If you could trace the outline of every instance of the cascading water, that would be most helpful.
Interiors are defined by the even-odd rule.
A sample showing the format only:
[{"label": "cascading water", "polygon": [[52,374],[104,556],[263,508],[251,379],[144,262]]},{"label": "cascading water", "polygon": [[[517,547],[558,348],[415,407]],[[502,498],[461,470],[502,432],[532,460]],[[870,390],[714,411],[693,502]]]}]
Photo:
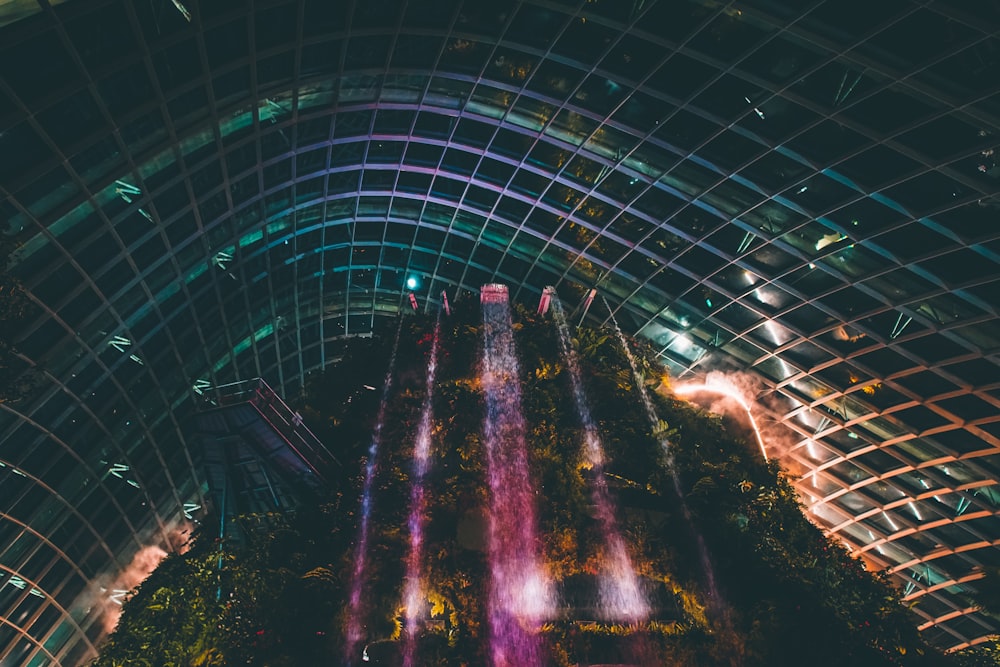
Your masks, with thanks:
[{"label": "cascading water", "polygon": [[484,285],[481,294],[483,321],[483,350],[481,364],[481,380],[485,396],[484,442],[487,462],[486,471],[490,494],[488,549],[490,579],[487,605],[489,622],[489,653],[493,667],[531,667],[544,664],[543,646],[537,631],[540,621],[553,613],[554,603],[551,580],[542,564],[532,484],[529,477],[525,424],[522,408],[519,364],[516,354],[507,289],[505,285]]},{"label": "cascading water", "polygon": [[381,442],[381,437],[402,326],[401,319],[395,335],[383,387],[375,425],[368,452],[361,498],[361,512],[349,591],[347,625],[345,634],[344,655],[346,664],[351,665],[358,646],[364,635],[363,621],[362,592],[365,583],[372,502],[372,493]]},{"label": "cascading water", "polygon": [[406,564],[403,594],[403,603],[405,611],[405,636],[403,642],[403,667],[411,667],[415,664],[416,644],[419,618],[424,598],[421,571],[423,559],[423,544],[426,504],[425,478],[430,465],[432,418],[432,408],[441,322],[439,312],[433,334],[426,375],[426,392],[422,405],[420,419],[414,444],[410,509],[408,522],[410,541]]},{"label": "cascading water", "polygon": [[[720,596],[712,563],[702,536],[695,526],[684,496],[680,478],[673,461],[672,445],[666,435],[658,435],[657,438],[664,455],[666,467],[670,475],[673,486],[684,517],[692,532],[701,562],[710,603],[719,614],[725,616],[726,612]],[[605,300],[616,334],[629,362],[633,376],[649,420],[654,432],[658,430],[660,422],[651,398],[644,383],[635,358],[622,331],[618,325],[609,304]]]},{"label": "cascading water", "polygon": [[592,470],[591,496],[604,543],[604,563],[605,571],[601,573],[599,582],[600,609],[606,620],[614,620],[635,623],[647,619],[650,612],[649,604],[640,586],[625,542],[615,516],[615,508],[609,492],[604,474],[604,454],[603,445],[590,411],[583,386],[577,353],[572,343],[562,304],[552,291],[551,301],[561,354],[567,365],[569,372],[576,408],[584,430],[584,461]]}]

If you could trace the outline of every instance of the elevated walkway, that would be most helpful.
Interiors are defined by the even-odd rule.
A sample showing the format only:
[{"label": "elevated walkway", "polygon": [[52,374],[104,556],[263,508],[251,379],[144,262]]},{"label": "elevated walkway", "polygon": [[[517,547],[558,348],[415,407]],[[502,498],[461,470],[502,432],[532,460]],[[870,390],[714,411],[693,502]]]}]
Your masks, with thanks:
[{"label": "elevated walkway", "polygon": [[249,514],[260,515],[291,510],[321,494],[328,486],[340,467],[338,460],[303,423],[301,416],[293,410],[260,378],[215,387],[216,398],[209,407],[195,414],[188,429],[202,452],[202,465],[208,484],[210,497],[220,520],[220,537],[240,538],[233,530],[235,517]]}]

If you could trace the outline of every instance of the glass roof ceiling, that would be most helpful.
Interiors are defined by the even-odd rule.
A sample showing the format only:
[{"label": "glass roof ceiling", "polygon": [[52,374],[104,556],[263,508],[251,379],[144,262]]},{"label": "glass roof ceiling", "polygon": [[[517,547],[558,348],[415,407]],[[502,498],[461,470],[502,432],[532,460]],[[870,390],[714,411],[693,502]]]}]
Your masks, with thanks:
[{"label": "glass roof ceiling", "polygon": [[[259,376],[293,396],[307,373],[336,355],[337,339],[383,328],[403,303],[405,278],[417,277],[421,304],[500,280],[526,301],[552,283],[571,304],[594,286],[601,296],[589,314],[594,323],[606,322],[605,298],[624,328],[651,339],[676,377],[725,368],[751,372],[765,416],[785,431],[787,446],[775,451],[792,471],[814,518],[872,562],[896,573],[932,641],[948,648],[968,645],[1000,627],[972,603],[983,567],[999,564],[1000,445],[1000,5],[969,0],[808,2],[408,0],[183,3],[96,0],[84,3],[0,3],[0,100],[0,231],[22,243],[11,264],[39,309],[16,344],[32,371],[33,392],[23,401],[0,404],[0,486],[26,498],[0,522],[0,566],[32,584],[0,607],[29,605],[34,622],[0,642],[0,659],[76,664],[101,633],[96,612],[74,617],[74,599],[106,566],[148,540],[149,524],[161,531],[201,494],[181,426],[184,413],[219,383]],[[135,486],[108,472],[127,464]],[[78,507],[82,516],[70,527],[65,509]],[[30,534],[39,547],[14,550]]]}]

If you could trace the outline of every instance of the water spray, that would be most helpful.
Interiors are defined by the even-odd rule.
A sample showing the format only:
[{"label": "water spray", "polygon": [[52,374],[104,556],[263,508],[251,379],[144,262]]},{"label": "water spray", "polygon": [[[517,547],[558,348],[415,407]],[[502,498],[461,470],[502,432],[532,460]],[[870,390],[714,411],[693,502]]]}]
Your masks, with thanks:
[{"label": "water spray", "polygon": [[366,570],[370,527],[369,527],[372,505],[372,494],[384,421],[402,326],[401,318],[397,328],[386,373],[375,426],[368,451],[361,501],[361,513],[348,601],[348,613],[344,651],[348,666],[363,636],[362,603],[361,596],[367,574]]},{"label": "water spray", "polygon": [[537,667],[545,663],[539,630],[540,622],[552,615],[555,608],[552,582],[542,563],[534,499],[535,495],[529,473],[525,422],[522,409],[520,367],[516,352],[506,285],[490,284],[482,286],[483,346],[480,371],[486,410],[483,429],[490,502],[487,551],[490,577],[487,605],[489,624],[489,654],[492,667]]},{"label": "water spray", "polygon": [[421,410],[421,416],[414,444],[410,511],[408,523],[410,538],[409,551],[406,560],[406,569],[404,582],[403,601],[405,612],[405,636],[403,644],[403,667],[411,667],[415,664],[416,644],[419,616],[424,606],[422,602],[426,597],[423,591],[421,572],[426,505],[425,478],[430,466],[432,419],[432,408],[440,332],[441,310],[435,324],[426,374],[426,391]]},{"label": "water spray", "polygon": [[[702,536],[694,525],[693,518],[686,502],[679,475],[674,464],[671,441],[664,435],[659,435],[658,440],[665,457],[665,465],[670,475],[675,493],[685,519],[694,537],[705,578],[706,585],[710,599],[727,624],[731,622],[723,604],[716,580],[715,571]],[[604,303],[608,311],[618,339],[629,363],[649,421],[655,432],[660,421],[648,391],[644,383],[635,358],[608,302],[604,298]]]},{"label": "water spray", "polygon": [[604,475],[604,449],[589,407],[581,377],[578,355],[572,343],[562,305],[553,287],[546,287],[542,295],[550,295],[554,321],[556,325],[560,350],[568,368],[577,412],[584,429],[584,460],[593,472],[591,495],[604,543],[605,571],[601,573],[599,590],[602,610],[609,620],[637,623],[649,618],[650,609],[646,597],[642,590],[624,539],[615,516],[615,508]]}]

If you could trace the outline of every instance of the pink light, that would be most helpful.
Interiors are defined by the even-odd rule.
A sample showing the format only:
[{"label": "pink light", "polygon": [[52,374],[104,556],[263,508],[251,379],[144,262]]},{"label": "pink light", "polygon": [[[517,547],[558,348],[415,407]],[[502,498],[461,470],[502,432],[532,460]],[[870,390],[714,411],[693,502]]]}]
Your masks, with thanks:
[{"label": "pink light", "polygon": [[720,395],[730,399],[737,403],[746,413],[753,429],[762,455],[765,461],[769,461],[765,448],[761,432],[751,410],[751,406],[745,397],[744,393],[729,381],[716,377],[712,377],[703,383],[687,383],[673,387],[673,394],[680,396],[688,396],[702,392]]},{"label": "pink light", "polygon": [[550,286],[544,288],[539,303],[537,310],[537,314],[544,316],[548,310],[552,296],[555,294],[555,289]]},{"label": "pink light", "polygon": [[406,561],[406,572],[404,581],[403,602],[405,609],[405,624],[406,634],[403,644],[403,667],[411,667],[416,664],[416,646],[421,612],[424,610],[426,597],[421,576],[421,569],[424,559],[423,545],[427,503],[425,481],[431,462],[433,414],[432,409],[440,335],[441,318],[439,313],[434,330],[426,376],[426,394],[423,401],[420,420],[414,445],[409,525],[410,543]]},{"label": "pink light", "polygon": [[538,630],[540,623],[554,614],[555,602],[551,578],[544,566],[537,526],[536,509],[537,497],[528,463],[526,424],[523,413],[518,361],[506,285],[491,284],[482,286],[483,341],[480,376],[484,392],[485,411],[483,428],[489,498],[488,555],[490,582],[487,603],[489,618],[489,649],[492,667],[539,667],[545,664],[542,638]]},{"label": "pink light", "polygon": [[508,296],[508,290],[506,285],[502,284],[493,283],[481,286],[481,303],[485,304],[490,303],[506,303]]},{"label": "pink light", "polygon": [[397,328],[384,383],[374,431],[369,446],[362,491],[360,517],[348,603],[349,610],[345,633],[344,653],[349,663],[365,633],[362,593],[367,581],[367,567],[368,544],[370,532],[370,520],[373,502],[374,479],[377,469],[378,455],[381,443],[381,436],[399,341],[402,321]]}]

